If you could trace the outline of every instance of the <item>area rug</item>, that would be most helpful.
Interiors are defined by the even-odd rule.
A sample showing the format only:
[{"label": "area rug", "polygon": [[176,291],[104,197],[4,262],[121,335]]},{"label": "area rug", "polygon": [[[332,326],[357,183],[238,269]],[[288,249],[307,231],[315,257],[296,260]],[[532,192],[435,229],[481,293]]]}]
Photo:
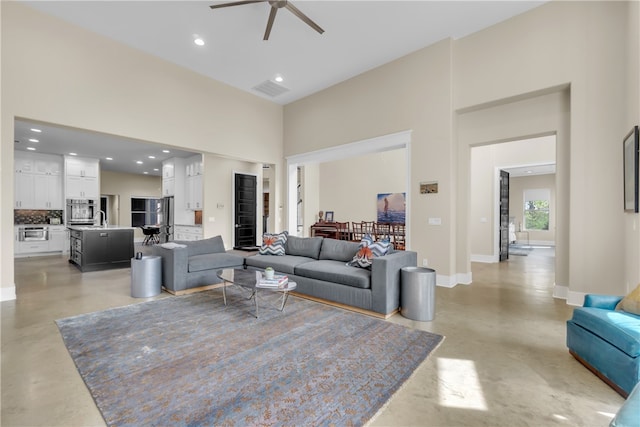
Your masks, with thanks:
[{"label": "area rug", "polygon": [[56,321],[67,348],[108,426],[153,426],[186,425],[227,426],[280,425],[285,426],[362,425],[372,418],[442,341],[443,336],[412,329],[386,321],[290,296],[285,312],[261,306],[259,320],[253,316],[252,304],[236,294],[225,308],[219,289],[169,298],[63,319]]},{"label": "area rug", "polygon": [[527,256],[530,254],[529,253],[534,249],[529,246],[514,245],[510,245],[508,250],[509,255],[520,256]]}]

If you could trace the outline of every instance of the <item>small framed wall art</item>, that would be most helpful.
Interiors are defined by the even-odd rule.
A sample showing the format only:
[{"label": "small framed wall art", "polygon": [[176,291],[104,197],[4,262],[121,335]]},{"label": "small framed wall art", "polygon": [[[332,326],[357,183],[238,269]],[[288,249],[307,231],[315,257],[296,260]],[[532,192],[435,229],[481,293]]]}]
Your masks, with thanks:
[{"label": "small framed wall art", "polygon": [[433,194],[438,193],[438,182],[436,181],[433,181],[429,182],[421,182],[420,185],[420,194]]}]

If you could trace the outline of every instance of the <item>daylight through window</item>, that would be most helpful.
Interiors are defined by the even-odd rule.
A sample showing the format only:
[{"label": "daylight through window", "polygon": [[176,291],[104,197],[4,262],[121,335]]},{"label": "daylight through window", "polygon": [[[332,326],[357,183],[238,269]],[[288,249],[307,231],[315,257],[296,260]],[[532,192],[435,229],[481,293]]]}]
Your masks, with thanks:
[{"label": "daylight through window", "polygon": [[550,189],[535,189],[533,190],[525,190],[524,195],[524,220],[525,230],[549,230]]}]

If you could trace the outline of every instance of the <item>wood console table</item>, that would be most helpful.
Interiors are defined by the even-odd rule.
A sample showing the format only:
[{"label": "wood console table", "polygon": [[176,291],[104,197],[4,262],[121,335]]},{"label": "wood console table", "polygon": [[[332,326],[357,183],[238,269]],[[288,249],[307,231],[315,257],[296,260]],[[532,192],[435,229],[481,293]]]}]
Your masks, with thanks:
[{"label": "wood console table", "polygon": [[319,236],[331,238],[338,239],[338,227],[331,223],[314,223],[310,228],[310,233],[311,237]]}]

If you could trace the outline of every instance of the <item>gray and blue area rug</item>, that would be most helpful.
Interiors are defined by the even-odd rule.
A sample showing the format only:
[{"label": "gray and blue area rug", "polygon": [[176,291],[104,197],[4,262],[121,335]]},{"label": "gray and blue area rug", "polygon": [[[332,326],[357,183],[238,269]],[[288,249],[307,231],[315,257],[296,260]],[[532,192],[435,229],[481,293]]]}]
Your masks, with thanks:
[{"label": "gray and blue area rug", "polygon": [[370,420],[442,341],[443,336],[408,328],[385,321],[298,298],[291,297],[284,313],[261,306],[260,319],[254,318],[250,309],[239,300],[227,307],[223,305],[220,291],[213,290],[179,297],[172,297],[64,319],[56,321],[68,350],[107,424],[111,426],[200,426],[228,426],[279,425],[286,426],[361,425]]}]

